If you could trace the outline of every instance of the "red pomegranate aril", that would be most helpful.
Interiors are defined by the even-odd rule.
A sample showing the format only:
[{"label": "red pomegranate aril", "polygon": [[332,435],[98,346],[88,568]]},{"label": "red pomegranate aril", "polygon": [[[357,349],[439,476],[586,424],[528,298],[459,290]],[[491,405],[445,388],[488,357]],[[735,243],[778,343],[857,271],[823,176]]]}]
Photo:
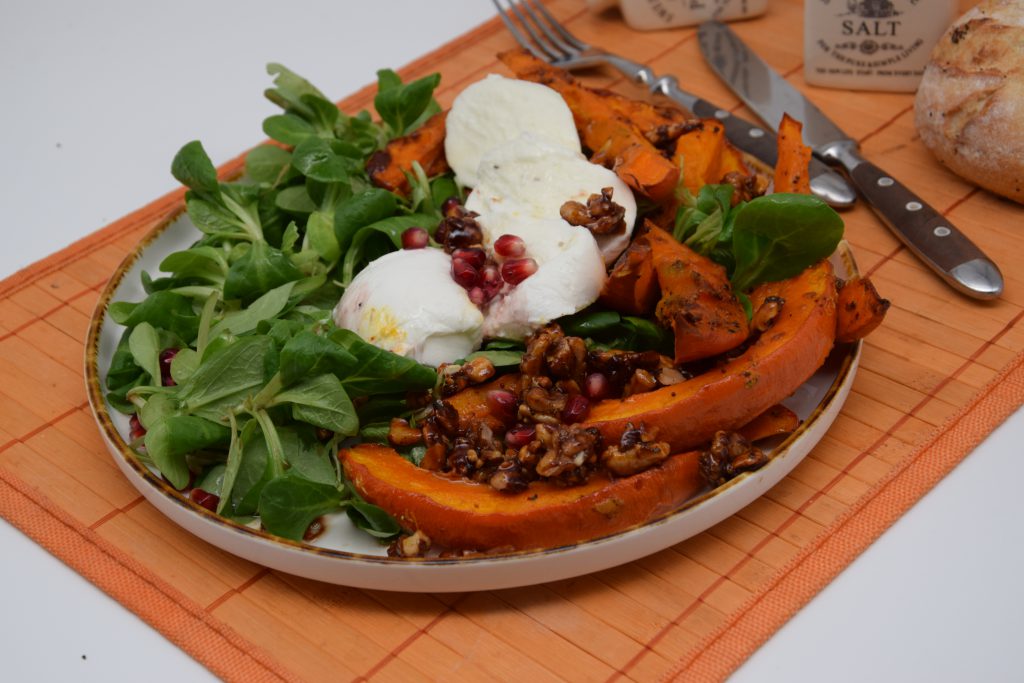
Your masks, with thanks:
[{"label": "red pomegranate aril", "polygon": [[219,496],[205,491],[198,488],[193,488],[189,494],[189,498],[194,502],[203,507],[211,511],[215,512],[220,500]]},{"label": "red pomegranate aril", "polygon": [[534,440],[536,431],[533,426],[525,425],[520,425],[510,429],[506,432],[505,439],[506,444],[512,448],[521,448],[527,445]]},{"label": "red pomegranate aril", "polygon": [[161,382],[162,386],[175,386],[176,384],[171,375],[171,362],[178,352],[178,348],[169,348],[162,351],[159,356],[159,360],[161,376]]},{"label": "red pomegranate aril", "polygon": [[410,227],[403,232],[401,236],[402,246],[405,249],[418,249],[425,248],[429,243],[429,235],[427,231],[420,227]]},{"label": "red pomegranate aril", "polygon": [[481,282],[486,287],[500,287],[503,283],[501,276],[499,267],[491,263],[484,266],[481,270]]},{"label": "red pomegranate aril", "polygon": [[456,283],[467,289],[475,287],[478,283],[480,278],[479,271],[470,263],[462,259],[456,258],[452,260],[452,276]]},{"label": "red pomegranate aril", "polygon": [[502,265],[500,271],[502,277],[505,281],[514,286],[536,273],[538,269],[538,265],[534,259],[530,258],[516,258],[506,260]]},{"label": "red pomegranate aril", "polygon": [[464,260],[478,270],[484,267],[486,260],[486,254],[483,249],[470,247],[472,248],[463,248],[455,249],[452,253],[452,258]]},{"label": "red pomegranate aril", "polygon": [[459,215],[461,208],[461,204],[457,196],[450,196],[442,202],[441,211],[443,216],[448,217],[453,217]]},{"label": "red pomegranate aril", "polygon": [[143,427],[137,414],[132,414],[129,419],[130,439],[134,441],[141,438],[145,435],[147,430]]},{"label": "red pomegranate aril", "polygon": [[592,373],[586,377],[584,385],[584,390],[587,396],[592,399],[602,399],[608,397],[611,392],[611,387],[607,376],[602,373]]},{"label": "red pomegranate aril", "polygon": [[518,398],[514,394],[508,391],[500,390],[494,390],[487,393],[487,402],[491,414],[507,423],[513,420],[517,411]]},{"label": "red pomegranate aril", "polygon": [[589,412],[589,400],[581,394],[577,394],[569,397],[562,412],[562,421],[569,424],[580,422],[586,417]]},{"label": "red pomegranate aril", "polygon": [[490,299],[483,288],[477,286],[469,289],[468,292],[468,296],[470,300],[474,305],[481,306],[489,301]]},{"label": "red pomegranate aril", "polygon": [[526,251],[526,247],[525,243],[520,237],[510,234],[503,234],[494,243],[493,247],[495,252],[502,257],[520,257],[524,255]]}]

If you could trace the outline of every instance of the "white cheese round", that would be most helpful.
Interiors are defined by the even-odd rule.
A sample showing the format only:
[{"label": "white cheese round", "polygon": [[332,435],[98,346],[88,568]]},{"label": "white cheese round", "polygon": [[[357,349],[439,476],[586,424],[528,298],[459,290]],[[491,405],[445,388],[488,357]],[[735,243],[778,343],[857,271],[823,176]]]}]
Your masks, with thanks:
[{"label": "white cheese round", "polygon": [[581,147],[571,111],[557,92],[543,85],[504,77],[492,74],[464,89],[455,99],[446,120],[445,154],[449,165],[455,172],[458,183],[474,188],[478,183],[477,171],[482,155],[493,147],[517,138],[524,132],[528,131],[551,144],[580,153]]},{"label": "white cheese round", "polygon": [[585,204],[590,195],[599,193],[605,187],[613,188],[612,200],[624,208],[626,230],[620,234],[597,236],[597,242],[606,264],[611,264],[628,245],[637,214],[636,201],[629,187],[612,171],[590,162],[581,154],[549,143],[527,132],[518,138],[493,148],[482,157],[478,171],[479,182],[466,202],[466,208],[482,215],[494,212],[504,212],[519,216],[546,219],[560,219],[560,207],[567,201],[574,200]]},{"label": "white cheese round", "polygon": [[439,249],[423,248],[389,253],[368,264],[353,280],[334,310],[333,317],[337,325],[355,332],[366,341],[379,347],[433,366],[465,357],[481,345],[483,320],[481,310],[469,300],[466,291],[451,278],[451,258]]}]

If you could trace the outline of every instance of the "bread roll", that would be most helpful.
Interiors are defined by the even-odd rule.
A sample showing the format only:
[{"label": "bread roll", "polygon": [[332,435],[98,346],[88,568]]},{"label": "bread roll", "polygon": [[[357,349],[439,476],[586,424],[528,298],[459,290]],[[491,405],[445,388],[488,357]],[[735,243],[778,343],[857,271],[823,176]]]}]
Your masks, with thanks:
[{"label": "bread roll", "polygon": [[1019,0],[984,0],[954,23],[935,48],[918,90],[915,105],[916,124],[923,143],[950,169],[974,183],[1019,202],[1024,202],[1024,3]]}]

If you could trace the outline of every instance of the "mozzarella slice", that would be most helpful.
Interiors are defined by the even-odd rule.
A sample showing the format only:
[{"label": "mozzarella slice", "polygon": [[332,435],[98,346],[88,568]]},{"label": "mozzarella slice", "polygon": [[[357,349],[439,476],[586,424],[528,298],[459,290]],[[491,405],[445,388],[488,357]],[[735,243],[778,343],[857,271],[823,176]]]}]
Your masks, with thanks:
[{"label": "mozzarella slice", "polygon": [[483,330],[485,336],[518,339],[524,338],[537,329],[557,318],[577,312],[597,300],[605,280],[605,268],[600,251],[591,233],[583,228],[571,226],[562,219],[541,219],[507,213],[496,212],[483,215],[478,220],[483,229],[486,247],[490,248],[496,238],[506,233],[517,235],[526,243],[526,256],[536,259],[539,267],[535,273],[492,302],[488,308]]},{"label": "mozzarella slice", "polygon": [[465,290],[451,279],[451,258],[439,249],[423,248],[389,253],[368,264],[353,280],[334,310],[333,317],[338,326],[355,332],[366,341],[379,347],[433,366],[463,358],[477,348],[482,340],[483,314],[469,299]]},{"label": "mozzarella slice", "polygon": [[553,145],[577,152],[582,150],[571,112],[559,94],[546,86],[530,82],[506,78],[492,74],[464,89],[456,98],[446,119],[445,153],[448,163],[455,172],[458,183],[474,188],[478,183],[477,171],[482,155],[493,147],[517,138],[524,132],[528,131]]},{"label": "mozzarella slice", "polygon": [[626,230],[622,234],[597,236],[597,242],[606,264],[611,264],[628,245],[637,213],[636,201],[630,189],[614,172],[590,162],[581,154],[549,143],[527,132],[518,138],[495,147],[482,157],[478,171],[479,182],[466,202],[466,208],[482,215],[494,212],[504,212],[519,216],[546,219],[560,219],[560,208],[566,201],[574,200],[585,204],[590,195],[600,193],[602,188],[611,187],[613,191],[612,200],[625,209]]}]

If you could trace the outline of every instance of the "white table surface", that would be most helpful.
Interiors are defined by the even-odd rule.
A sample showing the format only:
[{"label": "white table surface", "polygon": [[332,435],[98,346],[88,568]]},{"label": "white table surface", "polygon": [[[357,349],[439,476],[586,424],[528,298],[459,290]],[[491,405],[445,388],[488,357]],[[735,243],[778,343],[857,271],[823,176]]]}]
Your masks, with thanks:
[{"label": "white table surface", "polygon": [[[360,2],[177,1],[173,3],[4,0],[0,5],[0,125],[4,154],[0,169],[0,206],[3,212],[0,277],[5,277],[174,188],[168,165],[183,142],[199,137],[217,164],[262,139],[261,120],[275,109],[260,94],[269,81],[262,67],[271,60],[285,63],[336,99],[373,80],[376,68],[400,66],[472,27],[494,12],[487,0]],[[1016,509],[1024,413],[1018,412],[735,673],[732,681],[818,681],[826,671],[832,681],[1019,681],[1024,671],[1014,656],[1022,631],[1024,539]],[[142,673],[151,681],[205,680],[210,674],[155,631],[4,522],[0,521],[0,648],[5,680],[132,681]]]}]

